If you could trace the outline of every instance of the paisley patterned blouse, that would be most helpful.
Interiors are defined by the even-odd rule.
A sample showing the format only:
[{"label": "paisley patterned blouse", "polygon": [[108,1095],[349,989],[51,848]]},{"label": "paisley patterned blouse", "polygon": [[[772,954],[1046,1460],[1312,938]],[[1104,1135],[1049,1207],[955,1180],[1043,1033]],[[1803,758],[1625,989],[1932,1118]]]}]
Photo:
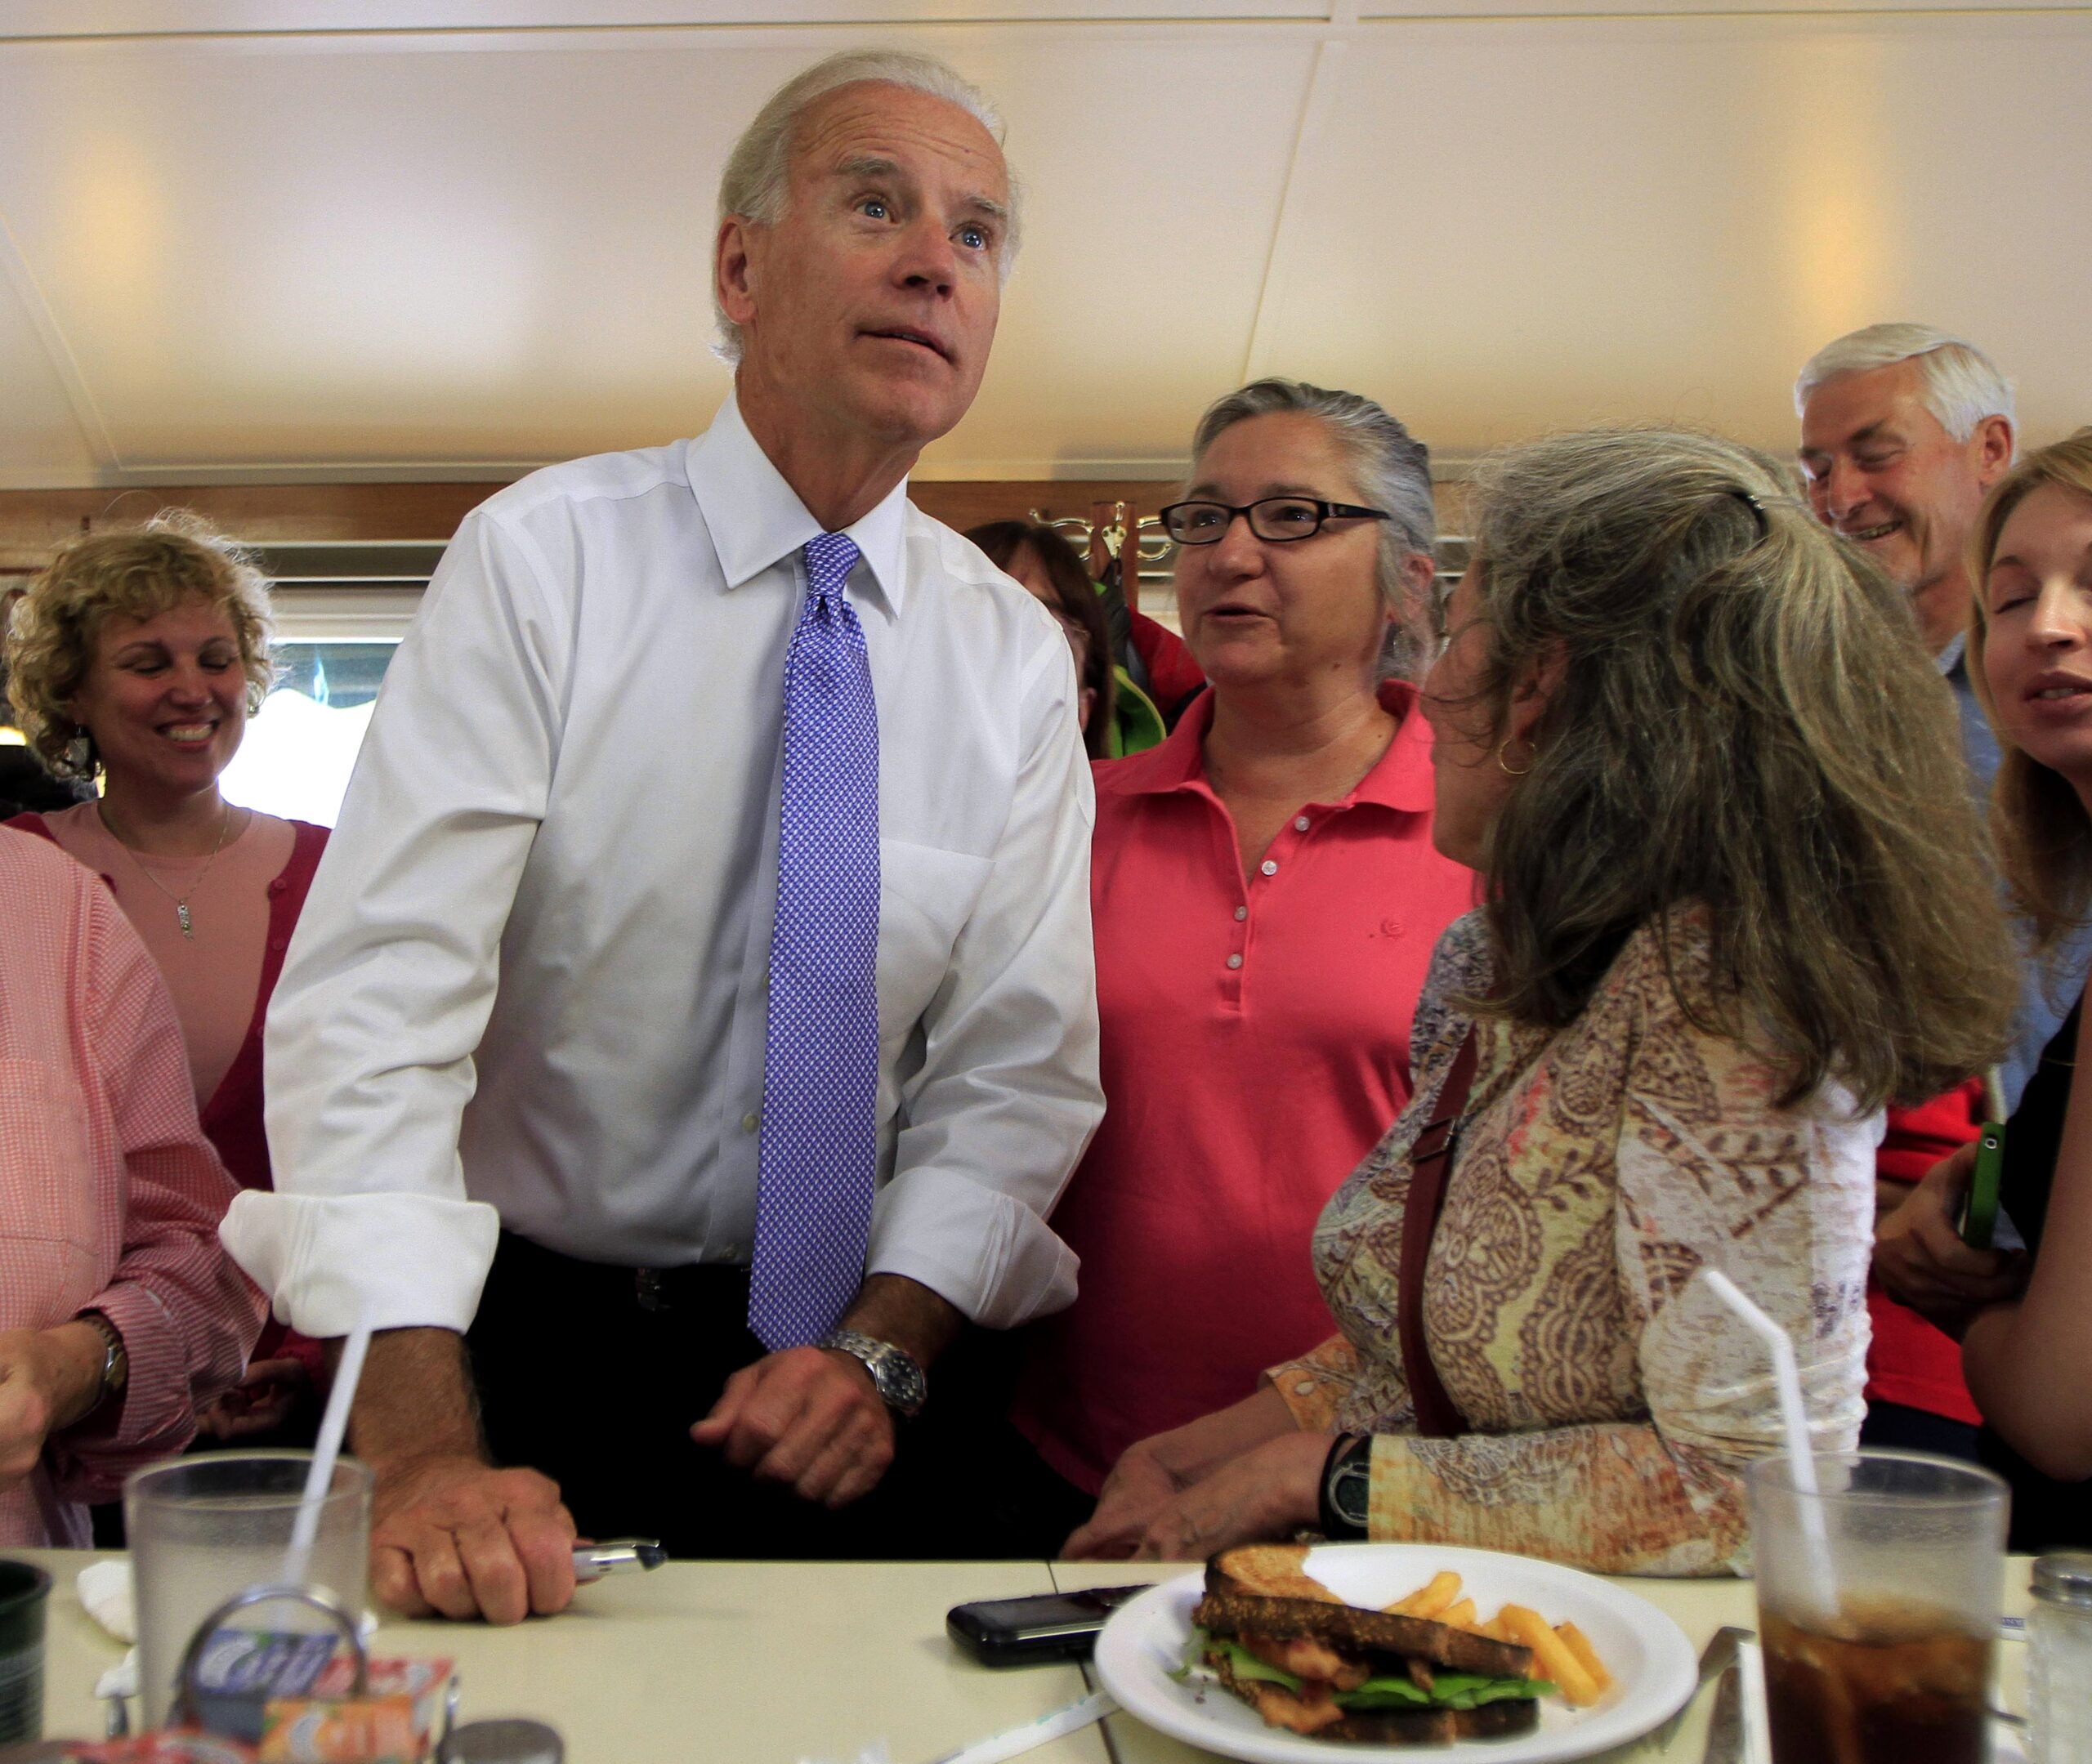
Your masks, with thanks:
[{"label": "paisley patterned blouse", "polygon": [[1676,916],[1668,957],[1653,926],[1632,936],[1577,1020],[1558,1032],[1485,1018],[1477,1025],[1477,1066],[1425,1275],[1424,1330],[1439,1377],[1473,1431],[1455,1440],[1416,1437],[1395,1320],[1410,1153],[1470,1025],[1449,1000],[1487,992],[1492,962],[1482,913],[1455,922],[1441,940],[1414,1023],[1412,1104],[1325,1208],[1314,1239],[1317,1275],[1343,1334],[1269,1374],[1302,1428],[1373,1433],[1370,1534],[1516,1551],[1607,1573],[1707,1574],[1749,1570],[1741,1467],[1778,1445],[1778,1414],[1768,1355],[1694,1274],[1717,1266],[1793,1335],[1817,1449],[1851,1449],[1862,1416],[1875,1152],[1883,1118],[1857,1114],[1835,1085],[1782,1110],[1776,1071],[1738,1043],[1695,1027],[1678,1001],[1707,985],[1708,945],[1702,922]]}]

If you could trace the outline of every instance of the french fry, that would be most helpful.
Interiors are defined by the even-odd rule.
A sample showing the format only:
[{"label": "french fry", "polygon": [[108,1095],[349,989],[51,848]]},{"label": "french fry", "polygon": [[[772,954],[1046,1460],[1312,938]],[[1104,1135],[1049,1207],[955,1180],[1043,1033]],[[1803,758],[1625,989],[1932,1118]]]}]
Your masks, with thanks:
[{"label": "french fry", "polygon": [[1461,1582],[1459,1575],[1451,1571],[1440,1571],[1427,1584],[1401,1600],[1384,1608],[1388,1613],[1430,1619],[1435,1619],[1459,1597]]},{"label": "french fry", "polygon": [[1504,1626],[1500,1614],[1497,1617],[1476,1626],[1476,1632],[1498,1641],[1510,1642],[1513,1639]]},{"label": "french fry", "polygon": [[1611,1686],[1612,1679],[1586,1636],[1571,1622],[1556,1626],[1555,1632],[1566,1647],[1590,1675],[1601,1695]]},{"label": "french fry", "polygon": [[1571,1707],[1587,1707],[1597,1702],[1603,1693],[1596,1680],[1540,1614],[1527,1607],[1507,1604],[1498,1619],[1510,1633],[1512,1641],[1532,1650],[1536,1677],[1554,1682]]},{"label": "french fry", "polygon": [[1477,1617],[1477,1609],[1472,1597],[1463,1597],[1439,1614],[1437,1620],[1451,1627],[1472,1630]]}]

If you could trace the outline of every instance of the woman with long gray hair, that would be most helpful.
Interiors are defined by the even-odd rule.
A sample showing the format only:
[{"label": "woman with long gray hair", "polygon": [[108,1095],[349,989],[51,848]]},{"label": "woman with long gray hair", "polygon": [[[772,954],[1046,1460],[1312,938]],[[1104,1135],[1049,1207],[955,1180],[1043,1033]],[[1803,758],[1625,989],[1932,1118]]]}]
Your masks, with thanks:
[{"label": "woman with long gray hair", "polygon": [[1186,641],[1211,684],[1159,748],[1098,768],[1092,882],[1106,1116],[1054,1217],[1055,1229],[1083,1259],[1079,1299],[1043,1328],[1013,1416],[1052,1473],[1037,1478],[1044,1549],[1065,1538],[1126,1445],[1246,1391],[1264,1365],[1311,1346],[1330,1326],[1305,1256],[1315,1217],[1339,1182],[1409,1099],[1409,1019],[1437,933],[1473,900],[1473,877],[1431,846],[1431,735],[1406,674],[1420,650],[1434,569],[1433,496],[1426,448],[1379,405],[1356,394],[1266,379],[1220,399],[1197,426],[1189,485],[1163,517],[1179,548],[1174,579]]},{"label": "woman with long gray hair", "polygon": [[1719,1268],[1791,1334],[1818,1448],[1850,1449],[1862,1418],[1875,1147],[1884,1102],[1933,1096],[1995,1056],[2014,1009],[2014,956],[1960,760],[1955,709],[1895,587],[1853,547],[1813,521],[1768,458],[1701,434],[1617,431],[1558,438],[1509,452],[1471,488],[1474,557],[1445,609],[1446,642],[1422,689],[1433,730],[1437,846],[1487,878],[1487,903],[1444,935],[1415,1016],[1415,1100],[1322,1212],[1313,1262],[1340,1332],[1236,1403],[1127,1451],[1070,1554],[1182,1558],[1295,1528],[1513,1550],[1610,1573],[1720,1574],[1744,1565],[1743,1464],[1777,1447],[1781,1430],[1762,1346],[1696,1276]]}]

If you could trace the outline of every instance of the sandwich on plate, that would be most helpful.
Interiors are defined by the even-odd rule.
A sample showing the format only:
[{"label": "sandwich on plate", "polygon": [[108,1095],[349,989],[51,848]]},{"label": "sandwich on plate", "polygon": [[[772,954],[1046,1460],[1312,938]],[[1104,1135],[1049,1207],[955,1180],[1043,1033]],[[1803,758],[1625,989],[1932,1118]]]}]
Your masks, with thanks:
[{"label": "sandwich on plate", "polygon": [[[1477,1625],[1471,1601],[1457,1600],[1459,1580],[1448,1574],[1384,1610],[1350,1605],[1304,1571],[1304,1548],[1261,1545],[1223,1552],[1207,1565],[1205,1597],[1196,1608],[1186,1668],[1210,1676],[1273,1726],[1321,1739],[1379,1744],[1440,1744],[1519,1734],[1537,1726],[1541,1697],[1557,1691],[1556,1683],[1535,1675],[1535,1648],[1511,1639],[1502,1619]],[[1549,1631],[1549,1655],[1561,1658],[1559,1637]],[[1576,1688],[1598,1693],[1596,1682],[1585,1674]]]}]

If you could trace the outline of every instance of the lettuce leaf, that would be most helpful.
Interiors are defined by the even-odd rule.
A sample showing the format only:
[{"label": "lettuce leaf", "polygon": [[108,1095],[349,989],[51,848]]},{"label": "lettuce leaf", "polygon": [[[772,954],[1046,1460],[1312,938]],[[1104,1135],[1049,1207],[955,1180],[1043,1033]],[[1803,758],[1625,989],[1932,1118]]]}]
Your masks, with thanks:
[{"label": "lettuce leaf", "polygon": [[[1549,1681],[1518,1677],[1499,1678],[1446,1671],[1435,1672],[1433,1690],[1428,1693],[1405,1675],[1370,1677],[1355,1690],[1334,1694],[1339,1707],[1359,1709],[1437,1707],[1470,1709],[1502,1700],[1534,1699],[1555,1692],[1557,1687]],[[1169,1675],[1180,1681],[1206,1662],[1207,1652],[1215,1650],[1226,1656],[1232,1675],[1239,1681],[1272,1683],[1297,1694],[1303,1686],[1302,1679],[1258,1658],[1232,1638],[1213,1637],[1195,1625],[1187,1640],[1182,1668]]]}]

